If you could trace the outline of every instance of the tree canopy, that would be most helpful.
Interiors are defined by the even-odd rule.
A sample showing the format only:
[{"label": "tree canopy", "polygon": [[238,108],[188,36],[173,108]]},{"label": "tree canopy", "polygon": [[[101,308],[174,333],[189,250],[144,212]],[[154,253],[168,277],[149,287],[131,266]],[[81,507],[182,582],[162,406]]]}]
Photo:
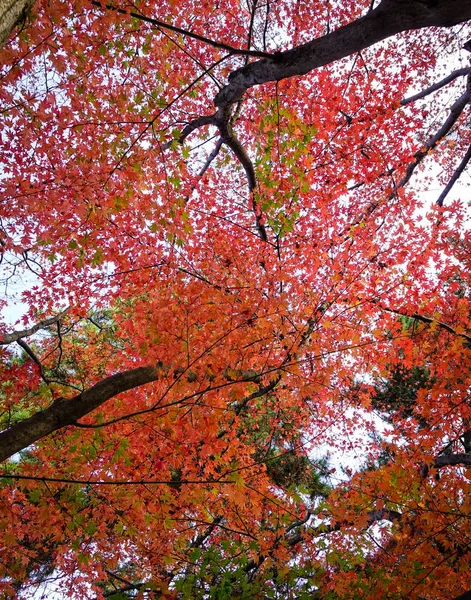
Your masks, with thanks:
[{"label": "tree canopy", "polygon": [[[466,169],[471,156],[471,0],[321,0],[271,0],[49,1],[0,0],[1,167],[0,240],[3,319],[0,323],[0,592],[4,597],[29,598],[36,592],[76,598],[242,599],[255,598],[330,600],[378,599],[455,600],[471,597],[471,239]],[[12,319],[11,288],[20,289],[22,315]]]}]

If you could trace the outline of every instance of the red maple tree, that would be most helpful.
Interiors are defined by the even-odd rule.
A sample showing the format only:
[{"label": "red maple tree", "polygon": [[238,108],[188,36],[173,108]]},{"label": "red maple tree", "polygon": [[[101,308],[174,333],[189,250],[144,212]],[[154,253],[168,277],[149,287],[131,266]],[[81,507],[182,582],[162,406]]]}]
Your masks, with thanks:
[{"label": "red maple tree", "polygon": [[0,588],[4,597],[27,597],[48,585],[71,597],[371,599],[452,598],[469,589],[471,404],[469,400],[471,344],[470,240],[466,200],[450,192],[471,159],[469,117],[471,94],[469,55],[471,2],[463,0],[394,0],[345,2],[171,1],[144,3],[73,1],[0,4],[2,53],[0,99],[2,107],[0,237],[4,291],[20,280],[25,313],[15,328],[2,323],[1,421]]}]

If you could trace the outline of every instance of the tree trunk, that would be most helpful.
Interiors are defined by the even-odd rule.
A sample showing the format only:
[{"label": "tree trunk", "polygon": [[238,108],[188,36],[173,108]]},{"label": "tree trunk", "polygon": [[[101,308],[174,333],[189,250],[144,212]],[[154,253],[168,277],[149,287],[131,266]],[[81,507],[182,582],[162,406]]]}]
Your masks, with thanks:
[{"label": "tree trunk", "polygon": [[0,50],[4,46],[15,27],[25,21],[28,16],[31,9],[34,4],[34,0],[0,0]]}]

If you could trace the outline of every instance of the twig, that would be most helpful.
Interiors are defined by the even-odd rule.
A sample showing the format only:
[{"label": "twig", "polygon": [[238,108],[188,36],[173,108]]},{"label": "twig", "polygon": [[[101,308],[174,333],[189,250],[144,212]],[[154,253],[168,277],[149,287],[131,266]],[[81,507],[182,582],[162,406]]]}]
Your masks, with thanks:
[{"label": "twig", "polygon": [[[98,480],[76,479],[70,479],[54,477],[29,476],[11,473],[0,473],[0,479],[10,479],[30,481],[50,482],[70,484],[89,485],[102,485],[107,486],[114,485],[118,486],[139,485],[165,485],[174,486],[176,481],[170,480],[139,480],[135,481],[125,480]],[[222,484],[233,485],[234,481],[229,481],[214,479],[210,480],[178,480],[178,485],[191,485]]]}]

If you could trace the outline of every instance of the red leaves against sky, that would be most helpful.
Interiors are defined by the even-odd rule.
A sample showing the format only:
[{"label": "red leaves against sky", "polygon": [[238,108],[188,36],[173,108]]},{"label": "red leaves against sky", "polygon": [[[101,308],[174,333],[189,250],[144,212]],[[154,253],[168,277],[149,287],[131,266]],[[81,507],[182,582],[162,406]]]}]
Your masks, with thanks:
[{"label": "red leaves against sky", "polygon": [[[69,307],[61,321],[26,339],[22,357],[9,346],[2,352],[2,426],[6,427],[113,374],[142,365],[157,365],[157,381],[115,396],[76,424],[41,440],[4,472],[62,481],[6,480],[0,509],[0,582],[7,594],[51,576],[76,595],[95,597],[127,585],[159,590],[171,597],[213,597],[203,555],[211,553],[217,585],[224,572],[238,572],[230,585],[234,598],[243,574],[253,597],[290,597],[319,590],[344,598],[379,598],[453,597],[469,586],[469,481],[462,467],[432,470],[440,452],[464,453],[461,440],[469,428],[469,242],[465,202],[446,200],[444,209],[430,208],[429,188],[437,198],[470,144],[466,110],[446,137],[420,161],[417,156],[446,119],[451,105],[464,90],[465,77],[459,77],[437,92],[401,107],[400,101],[434,83],[468,60],[463,48],[469,26],[407,33],[299,77],[251,88],[230,116],[233,135],[255,170],[258,185],[250,196],[241,156],[230,142],[218,147],[219,131],[213,126],[199,127],[179,144],[185,125],[214,112],[214,96],[246,58],[130,16],[130,10],[243,50],[280,51],[328,33],[366,13],[370,3],[208,2],[163,2],[123,8],[126,14],[85,2],[37,4],[33,20],[13,36],[2,55],[2,201],[0,211],[4,277],[10,286],[21,275],[27,312],[18,330]],[[400,370],[425,369],[428,378],[406,411],[398,405],[378,406],[375,393]],[[306,458],[299,479],[275,479],[269,463],[288,454]],[[313,491],[306,457],[311,457],[331,491]],[[372,510],[401,513],[390,525],[383,518],[372,532]],[[389,421],[387,438],[377,436],[378,412]],[[318,516],[308,527],[292,525],[309,511]],[[336,465],[321,466],[319,460],[328,450],[336,455]],[[411,181],[404,180],[409,165],[421,162]],[[352,456],[367,469],[352,475]]]}]

